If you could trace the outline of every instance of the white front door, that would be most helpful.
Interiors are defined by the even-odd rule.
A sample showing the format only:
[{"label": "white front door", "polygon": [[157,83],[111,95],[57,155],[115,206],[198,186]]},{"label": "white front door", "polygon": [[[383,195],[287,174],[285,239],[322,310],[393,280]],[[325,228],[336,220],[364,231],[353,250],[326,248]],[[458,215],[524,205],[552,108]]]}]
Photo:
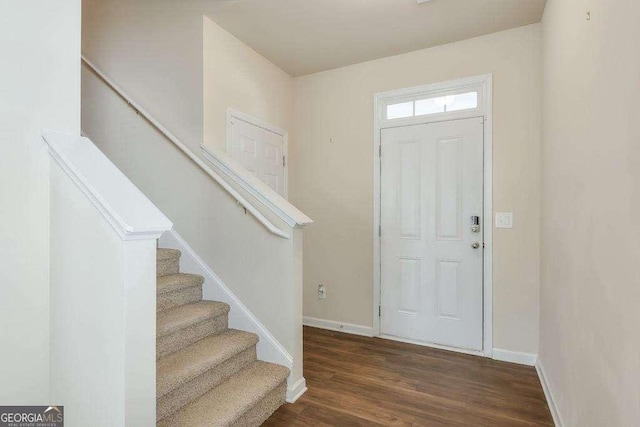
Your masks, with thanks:
[{"label": "white front door", "polygon": [[235,117],[230,120],[230,153],[232,157],[253,174],[286,199],[284,140],[283,136]]},{"label": "white front door", "polygon": [[472,350],[482,350],[483,336],[483,232],[482,228],[483,196],[483,118],[468,119],[384,129],[381,135],[381,334],[411,340]]}]

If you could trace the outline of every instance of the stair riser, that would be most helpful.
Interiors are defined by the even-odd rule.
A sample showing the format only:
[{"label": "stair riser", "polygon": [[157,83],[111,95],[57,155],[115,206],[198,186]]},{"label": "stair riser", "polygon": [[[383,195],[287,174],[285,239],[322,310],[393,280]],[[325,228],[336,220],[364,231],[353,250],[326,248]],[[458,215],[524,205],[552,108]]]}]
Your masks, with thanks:
[{"label": "stair riser", "polygon": [[157,349],[156,353],[158,358],[179,350],[209,335],[217,335],[225,331],[228,327],[228,316],[225,312],[225,314],[196,324],[192,326],[182,329],[165,336],[157,338]]},{"label": "stair riser", "polygon": [[273,390],[263,399],[256,405],[234,422],[230,426],[243,427],[257,427],[261,425],[281,406],[285,403],[285,400],[287,384],[285,380]]},{"label": "stair riser", "polygon": [[256,349],[254,345],[208,371],[200,375],[194,379],[186,383],[169,393],[157,399],[157,421],[173,414],[183,406],[201,396],[239,371],[243,369],[256,359]]},{"label": "stair riser", "polygon": [[163,260],[157,260],[157,277],[165,276],[171,274],[175,274],[179,273],[179,257],[171,258]]},{"label": "stair riser", "polygon": [[202,286],[194,286],[186,288],[180,290],[163,294],[157,296],[157,313],[178,306],[196,302],[202,300]]}]

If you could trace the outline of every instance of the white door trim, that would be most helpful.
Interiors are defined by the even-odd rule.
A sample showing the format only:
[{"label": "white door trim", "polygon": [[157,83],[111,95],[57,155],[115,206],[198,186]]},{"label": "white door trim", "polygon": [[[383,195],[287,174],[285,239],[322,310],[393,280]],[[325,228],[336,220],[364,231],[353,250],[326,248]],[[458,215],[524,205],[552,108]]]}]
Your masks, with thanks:
[{"label": "white door trim", "polygon": [[227,138],[226,145],[227,153],[230,157],[232,154],[232,142],[231,133],[232,119],[234,118],[276,134],[283,138],[284,173],[284,198],[288,200],[288,169],[289,165],[288,146],[288,132],[283,129],[235,109],[228,107],[227,110]]},{"label": "white door trim", "polygon": [[[380,211],[381,207],[380,199],[381,193],[380,182],[380,160],[381,130],[390,127],[420,124],[483,116],[485,120],[484,133],[484,207],[483,218],[484,236],[483,319],[483,356],[492,358],[493,340],[493,261],[493,222],[492,191],[493,187],[492,172],[492,86],[493,78],[492,74],[478,76],[379,93],[374,95],[374,204],[373,251],[374,255],[373,272],[373,336],[380,336],[380,319],[379,314],[381,283]],[[463,89],[478,90],[478,109],[436,114],[389,121],[384,116],[386,104],[400,102],[405,100],[446,94],[451,92],[458,93]],[[456,351],[461,350],[453,348],[447,348]],[[385,338],[396,338],[385,336]]]}]

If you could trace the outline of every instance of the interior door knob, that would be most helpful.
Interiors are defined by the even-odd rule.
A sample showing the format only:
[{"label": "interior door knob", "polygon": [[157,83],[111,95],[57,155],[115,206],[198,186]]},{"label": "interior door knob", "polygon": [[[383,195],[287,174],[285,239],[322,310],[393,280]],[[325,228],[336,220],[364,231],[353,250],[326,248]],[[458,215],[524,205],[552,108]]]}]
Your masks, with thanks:
[{"label": "interior door knob", "polygon": [[471,243],[471,247],[474,249],[478,249],[480,247],[480,243],[476,241],[475,241]]}]

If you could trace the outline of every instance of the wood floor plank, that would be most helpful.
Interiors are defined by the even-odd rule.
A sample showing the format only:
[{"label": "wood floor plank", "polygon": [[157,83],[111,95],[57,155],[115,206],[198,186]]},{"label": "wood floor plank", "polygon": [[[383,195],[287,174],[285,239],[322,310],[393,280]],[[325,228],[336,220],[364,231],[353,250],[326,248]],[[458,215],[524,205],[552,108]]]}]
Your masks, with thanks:
[{"label": "wood floor plank", "polygon": [[357,336],[314,328],[304,327],[304,371],[308,390],[295,404],[285,404],[263,425],[270,426],[377,426],[552,426],[553,422],[534,368],[469,355],[382,339]]}]

